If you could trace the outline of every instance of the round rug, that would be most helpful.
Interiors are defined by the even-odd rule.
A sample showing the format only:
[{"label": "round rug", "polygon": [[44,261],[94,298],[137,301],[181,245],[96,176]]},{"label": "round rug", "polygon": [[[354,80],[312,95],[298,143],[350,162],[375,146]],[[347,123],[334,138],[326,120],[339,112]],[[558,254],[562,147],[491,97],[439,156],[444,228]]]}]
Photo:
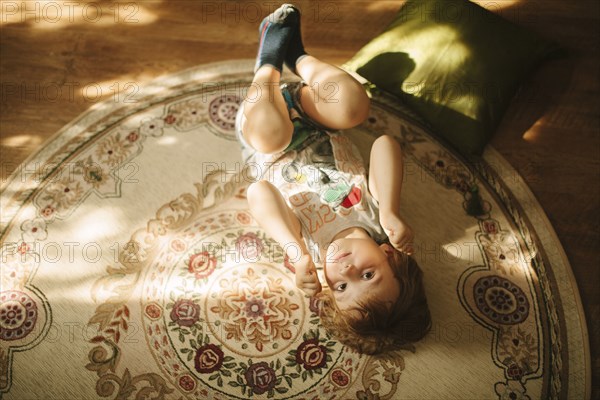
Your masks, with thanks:
[{"label": "round rug", "polygon": [[506,399],[583,398],[590,385],[588,338],[578,292],[564,253],[544,213],[518,174],[490,147],[480,163],[468,163],[431,136],[415,115],[393,99],[376,93],[367,122],[347,132],[365,155],[375,137],[386,132],[401,141],[406,157],[402,205],[403,214],[416,233],[416,259],[424,271],[426,290],[433,318],[433,329],[423,340],[400,351],[375,357],[358,354],[340,344],[319,325],[318,304],[296,289],[281,248],[261,230],[246,209],[245,190],[250,181],[234,133],[235,114],[252,78],[252,59],[205,65],[160,78],[124,103],[101,102],[67,126],[16,171],[1,195],[0,392],[6,399],[40,398],[301,399],[500,398]]}]

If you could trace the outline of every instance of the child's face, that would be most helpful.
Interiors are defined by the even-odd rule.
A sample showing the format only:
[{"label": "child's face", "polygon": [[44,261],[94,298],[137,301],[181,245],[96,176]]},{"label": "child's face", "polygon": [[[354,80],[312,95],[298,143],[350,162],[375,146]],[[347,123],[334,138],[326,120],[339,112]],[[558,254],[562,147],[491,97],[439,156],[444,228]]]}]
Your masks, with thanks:
[{"label": "child's face", "polygon": [[348,310],[358,307],[357,302],[366,299],[365,294],[371,299],[375,299],[379,301],[392,303],[399,297],[399,284],[388,262],[386,251],[389,245],[385,244],[379,245],[370,238],[343,238],[336,240],[330,245],[325,265],[325,277],[340,310]]}]

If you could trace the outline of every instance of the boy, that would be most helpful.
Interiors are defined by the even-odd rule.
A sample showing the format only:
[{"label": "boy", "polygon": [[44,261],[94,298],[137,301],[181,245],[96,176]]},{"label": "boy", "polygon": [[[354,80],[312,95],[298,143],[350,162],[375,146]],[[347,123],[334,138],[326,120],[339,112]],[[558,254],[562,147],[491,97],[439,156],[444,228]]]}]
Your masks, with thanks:
[{"label": "boy", "polygon": [[[423,289],[421,271],[411,257],[413,232],[399,215],[402,174],[402,156],[400,146],[389,136],[380,136],[372,146],[368,183],[359,153],[345,136],[329,131],[347,129],[362,123],[368,115],[369,99],[361,85],[347,73],[306,53],[301,40],[299,10],[292,5],[284,4],[261,22],[259,48],[253,82],[240,109],[236,123],[239,137],[249,162],[257,163],[263,178],[248,188],[248,200],[251,213],[267,233],[280,243],[295,269],[297,287],[313,297],[322,291],[315,264],[322,264],[328,288],[320,297],[323,301],[321,317],[325,325],[343,342],[363,352],[376,353],[421,338],[429,328],[430,320]],[[303,80],[302,84],[280,86],[281,71],[284,63]],[[389,243],[378,244],[387,238]]]}]

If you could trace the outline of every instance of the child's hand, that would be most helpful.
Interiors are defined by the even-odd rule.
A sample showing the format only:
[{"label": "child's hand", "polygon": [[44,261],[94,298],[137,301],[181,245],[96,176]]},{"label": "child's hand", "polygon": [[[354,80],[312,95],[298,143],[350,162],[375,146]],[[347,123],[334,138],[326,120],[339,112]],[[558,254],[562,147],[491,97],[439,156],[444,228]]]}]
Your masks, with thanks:
[{"label": "child's hand", "polygon": [[294,263],[296,280],[296,285],[308,295],[313,296],[322,291],[322,288],[318,278],[316,268],[312,259],[309,254],[305,254],[300,257],[300,259]]},{"label": "child's hand", "polygon": [[410,255],[413,253],[413,241],[414,235],[411,228],[401,217],[395,214],[384,215],[380,215],[380,222],[393,247],[400,251]]}]

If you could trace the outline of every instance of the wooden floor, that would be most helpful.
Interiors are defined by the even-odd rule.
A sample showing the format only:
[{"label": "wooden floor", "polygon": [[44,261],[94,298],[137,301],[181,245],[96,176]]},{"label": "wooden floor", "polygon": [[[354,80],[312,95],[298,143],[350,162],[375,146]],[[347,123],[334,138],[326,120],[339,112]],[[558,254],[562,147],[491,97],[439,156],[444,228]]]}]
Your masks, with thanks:
[{"label": "wooden floor", "polygon": [[[1,101],[1,182],[27,157],[41,148],[51,135],[98,100],[125,101],[138,87],[156,77],[202,63],[255,56],[259,20],[273,9],[274,2],[159,0],[123,2],[78,0],[73,2],[2,1],[0,45]],[[574,270],[587,316],[593,356],[594,384],[598,386],[600,321],[599,278],[600,273],[599,246],[600,76],[600,3],[596,0],[563,1],[500,0],[495,2],[477,1],[506,18],[557,41],[571,51],[569,58],[546,63],[535,75],[515,100],[492,144],[523,176],[545,210],[561,241]],[[307,50],[330,63],[342,63],[382,30],[404,1],[327,1],[296,1],[303,12],[303,35]]]}]

